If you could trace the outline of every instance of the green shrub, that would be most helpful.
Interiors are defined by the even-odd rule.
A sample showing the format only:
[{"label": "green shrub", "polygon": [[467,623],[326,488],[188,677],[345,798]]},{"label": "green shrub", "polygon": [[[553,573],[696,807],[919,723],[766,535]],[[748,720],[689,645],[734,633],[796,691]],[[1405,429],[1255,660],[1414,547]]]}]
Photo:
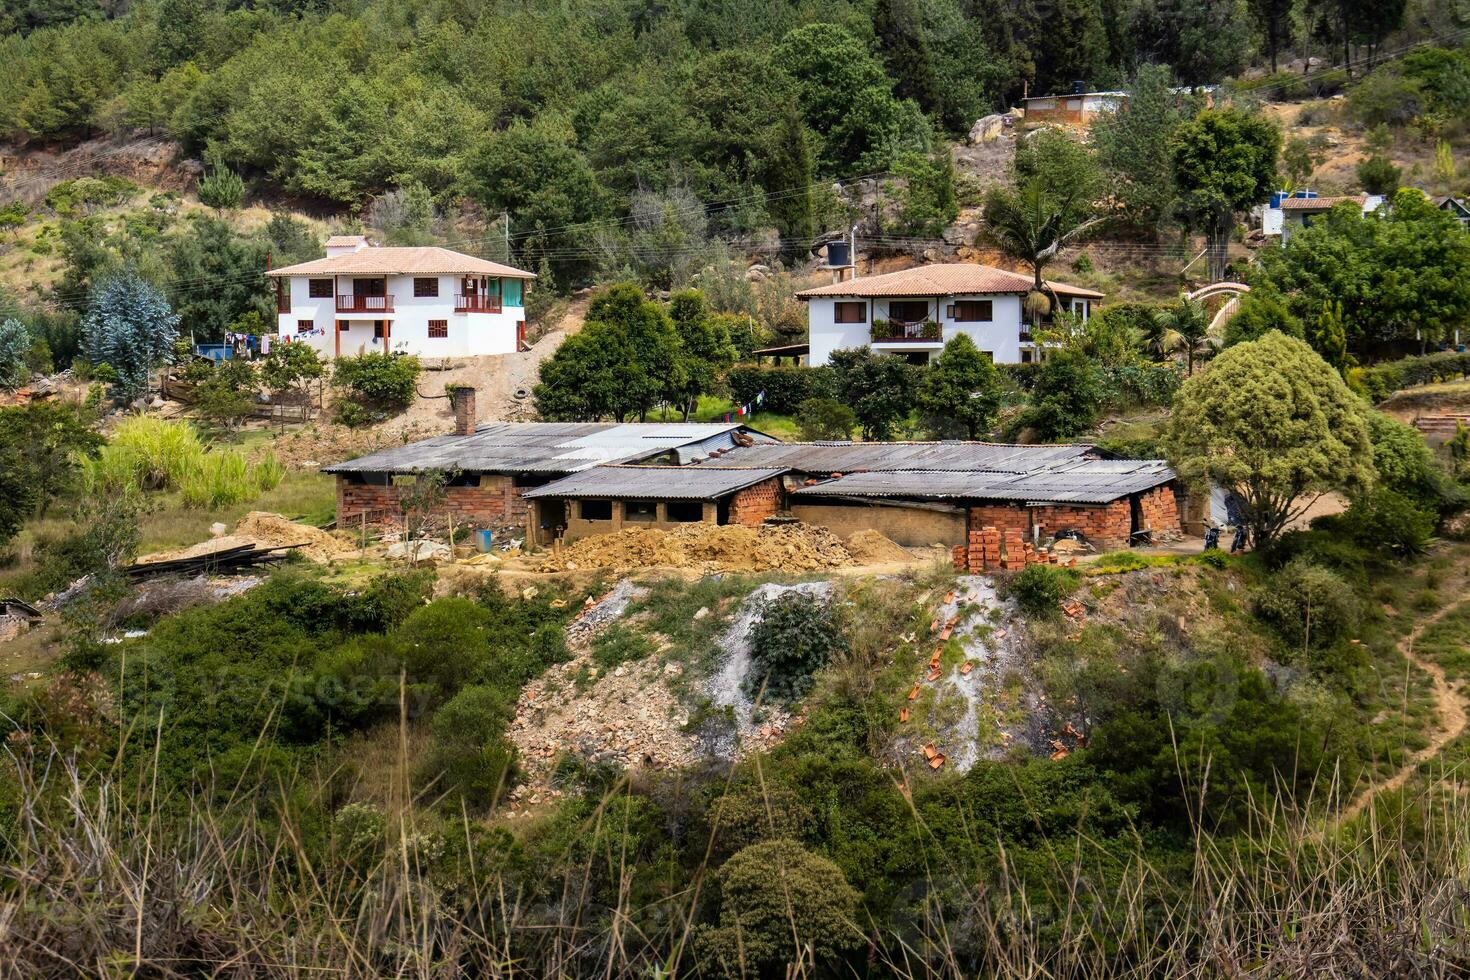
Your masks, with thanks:
[{"label": "green shrub", "polygon": [[832,398],[835,394],[835,382],[832,371],[826,367],[774,367],[736,366],[729,371],[726,380],[735,404],[755,403],[758,395],[764,391],[764,398],[761,404],[763,410],[784,414],[796,414],[801,403],[810,398]]},{"label": "green shrub", "polygon": [[1060,602],[1075,590],[1081,578],[1075,570],[1054,565],[1034,564],[1027,566],[1004,583],[1006,594],[1017,602],[1023,611],[1031,615],[1053,615],[1058,612]]},{"label": "green shrub", "polygon": [[619,624],[613,624],[595,637],[591,645],[591,653],[593,661],[602,668],[611,668],[626,662],[641,660],[654,652],[653,644],[642,632]]},{"label": "green shrub", "polygon": [[[344,393],[345,398],[370,415],[382,416],[403,410],[414,401],[421,366],[417,358],[389,355],[378,352],[368,352],[356,356],[336,359],[331,385]],[[338,419],[342,422],[345,409],[339,406]]]},{"label": "green shrub", "polygon": [[791,703],[803,697],[811,688],[815,671],[827,663],[831,656],[847,649],[845,638],[833,604],[826,600],[800,592],[789,592],[768,603],[751,634],[752,669],[745,682],[746,690],[752,697]]},{"label": "green shrub", "polygon": [[806,441],[849,440],[859,421],[851,408],[834,399],[826,398],[808,398],[800,403],[797,409],[797,427],[800,438]]},{"label": "green shrub", "polygon": [[739,851],[722,866],[718,874],[719,926],[703,928],[696,939],[700,957],[720,974],[733,977],[779,975],[783,964],[799,961],[807,948],[819,969],[861,944],[864,935],[856,926],[859,897],[836,864],[807,851],[795,841],[779,839],[756,844]]},{"label": "green shrub", "polygon": [[1274,628],[1290,646],[1303,649],[1326,648],[1345,638],[1357,627],[1360,616],[1359,603],[1348,583],[1335,573],[1298,557],[1272,575],[1266,584],[1254,594],[1256,613]]},{"label": "green shrub", "polygon": [[1339,527],[1355,542],[1365,548],[1382,550],[1401,557],[1418,556],[1426,551],[1437,522],[1436,514],[1405,495],[1380,486],[1372,492],[1357,496],[1344,514],[1319,521],[1313,526],[1325,528]]},{"label": "green shrub", "polygon": [[432,798],[446,795],[456,801],[461,798],[472,808],[485,809],[493,805],[508,787],[513,774],[515,755],[514,748],[502,735],[514,717],[517,689],[492,685],[470,685],[463,688],[436,712],[432,721],[433,741],[418,774]]}]

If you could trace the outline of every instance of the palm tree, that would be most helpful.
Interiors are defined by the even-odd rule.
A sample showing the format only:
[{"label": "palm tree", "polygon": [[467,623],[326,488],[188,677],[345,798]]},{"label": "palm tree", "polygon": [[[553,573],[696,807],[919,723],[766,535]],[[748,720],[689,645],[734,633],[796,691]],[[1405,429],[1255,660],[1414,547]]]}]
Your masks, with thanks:
[{"label": "palm tree", "polygon": [[[1043,276],[1044,267],[1065,247],[1074,242],[1105,218],[1084,216],[1086,202],[1078,199],[1079,189],[1054,192],[1047,190],[1040,179],[1032,179],[1015,188],[994,188],[987,197],[984,214],[990,238],[1008,256],[1031,265],[1034,276],[1034,293],[1044,297],[1048,291]],[[1037,307],[1038,303],[1028,303],[1028,308]]]},{"label": "palm tree", "polygon": [[1182,354],[1186,360],[1186,374],[1192,375],[1195,362],[1206,358],[1220,342],[1211,333],[1211,315],[1202,303],[1183,295],[1176,306],[1160,310],[1155,315],[1150,344],[1158,353],[1178,355]]}]

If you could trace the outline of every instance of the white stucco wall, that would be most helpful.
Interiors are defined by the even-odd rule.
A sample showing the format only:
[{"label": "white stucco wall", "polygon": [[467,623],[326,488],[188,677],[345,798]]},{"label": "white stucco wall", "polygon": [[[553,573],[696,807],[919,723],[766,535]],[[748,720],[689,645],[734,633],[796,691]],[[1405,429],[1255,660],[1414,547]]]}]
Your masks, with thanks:
[{"label": "white stucco wall", "polygon": [[[440,275],[438,297],[414,297],[413,276],[389,276],[386,291],[393,299],[393,313],[336,313],[336,298],[310,298],[309,279],[325,277],[290,276],[291,312],[277,315],[280,336],[296,336],[300,320],[311,320],[323,333],[305,340],[325,357],[333,357],[337,351],[336,322],[341,320],[348,325],[341,335],[341,354],[345,356],[382,348],[382,341],[374,339],[374,320],[389,321],[389,349],[427,357],[512,354],[517,346],[517,323],[525,319],[524,305],[503,305],[501,313],[455,312],[455,296],[461,287],[461,276]],[[448,337],[431,339],[428,335],[429,320],[446,320]],[[344,295],[352,294],[352,277],[339,277],[334,292]]]},{"label": "white stucco wall", "polygon": [[[942,338],[941,343],[960,333],[968,334],[980,350],[991,352],[995,363],[1017,363],[1021,362],[1022,298],[1019,294],[977,294],[938,298],[929,297],[930,316],[941,324]],[[840,297],[816,297],[808,300],[809,340],[810,348],[809,363],[814,366],[826,364],[832,351],[870,344],[872,318],[888,319],[888,298],[869,299],[868,318],[864,323],[838,324],[834,322],[836,301],[850,301]],[[948,316],[948,306],[966,300],[989,300],[992,304],[992,320],[988,322],[957,322]],[[926,299],[922,297],[903,298],[893,297],[900,301]]]}]

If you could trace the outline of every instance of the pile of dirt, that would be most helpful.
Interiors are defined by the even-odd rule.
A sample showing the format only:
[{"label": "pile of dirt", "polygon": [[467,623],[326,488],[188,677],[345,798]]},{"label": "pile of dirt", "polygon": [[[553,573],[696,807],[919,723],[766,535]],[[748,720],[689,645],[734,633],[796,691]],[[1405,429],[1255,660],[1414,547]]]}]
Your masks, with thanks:
[{"label": "pile of dirt", "polygon": [[797,572],[846,566],[857,563],[840,539],[824,528],[801,523],[752,526],[695,523],[672,529],[626,529],[617,533],[584,538],[541,561],[539,568],[544,571],[602,568],[621,570],[648,567],[698,568],[713,571],[772,571]]},{"label": "pile of dirt", "polygon": [[846,539],[845,546],[854,561],[859,564],[875,564],[912,561],[912,557],[907,551],[877,530],[869,529],[855,532]]},{"label": "pile of dirt", "polygon": [[237,523],[234,533],[213,538],[184,548],[150,554],[139,558],[137,563],[144,564],[206,556],[225,549],[252,544],[259,547],[281,547],[298,544],[297,553],[314,562],[326,564],[355,550],[353,546],[318,528],[293,522],[281,515],[267,512],[249,512]]}]

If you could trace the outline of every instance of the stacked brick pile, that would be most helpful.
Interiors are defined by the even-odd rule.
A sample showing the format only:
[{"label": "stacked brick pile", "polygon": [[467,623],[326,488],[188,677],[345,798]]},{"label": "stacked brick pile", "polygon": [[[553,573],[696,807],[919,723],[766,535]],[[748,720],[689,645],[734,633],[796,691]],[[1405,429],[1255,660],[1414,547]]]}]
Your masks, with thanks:
[{"label": "stacked brick pile", "polygon": [[1019,529],[1007,528],[1004,532],[993,526],[985,526],[969,531],[967,544],[952,548],[952,560],[956,570],[964,572],[981,572],[995,569],[1018,570],[1030,564],[1057,564],[1056,555],[1045,549],[1037,549],[1025,539],[1023,534]]},{"label": "stacked brick pile", "polygon": [[754,526],[775,515],[781,508],[781,485],[779,479],[770,479],[736,492],[731,499],[729,511],[729,523]]},{"label": "stacked brick pile", "polygon": [[[1088,541],[1102,548],[1126,546],[1132,527],[1130,502],[1126,497],[1101,506],[1050,506],[1037,508],[1037,520],[1043,536],[1051,536],[1062,530],[1070,529],[1080,531]],[[1177,514],[1173,526],[1178,527]]]},{"label": "stacked brick pile", "polygon": [[1180,512],[1175,492],[1172,487],[1162,486],[1140,495],[1142,526],[1151,531],[1155,542],[1177,540],[1182,537]]}]

